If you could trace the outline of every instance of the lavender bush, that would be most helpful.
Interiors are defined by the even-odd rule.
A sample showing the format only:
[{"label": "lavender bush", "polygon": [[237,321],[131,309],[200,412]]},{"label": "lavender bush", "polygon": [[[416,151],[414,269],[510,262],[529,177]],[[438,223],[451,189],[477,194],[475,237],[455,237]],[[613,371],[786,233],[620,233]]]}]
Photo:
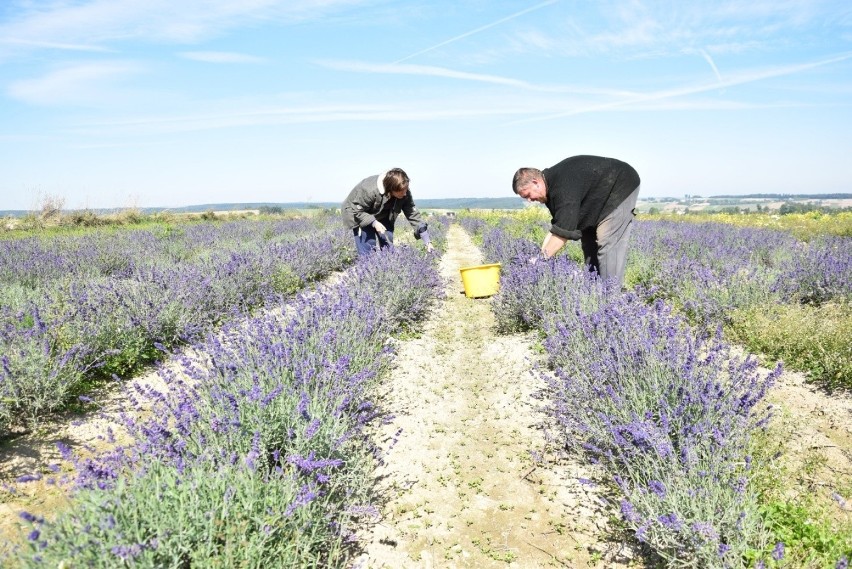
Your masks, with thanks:
[{"label": "lavender bush", "polygon": [[[247,221],[217,224],[211,223],[121,231],[100,230],[89,234],[48,239],[29,238],[0,241],[0,296],[5,301],[0,316],[0,353],[9,363],[0,379],[0,436],[26,424],[12,418],[29,418],[30,423],[47,412],[61,407],[83,380],[97,370],[106,375],[130,373],[156,356],[155,344],[171,346],[194,339],[229,317],[284,298],[352,261],[354,250],[336,216],[276,222]],[[15,364],[35,358],[45,358],[43,365]],[[39,315],[38,329],[26,315],[36,310]],[[23,396],[24,391],[35,389],[32,397]],[[33,396],[42,403],[33,406]]]},{"label": "lavender bush", "polygon": [[723,324],[727,335],[770,360],[781,359],[790,367],[807,373],[812,380],[830,388],[852,386],[852,375],[847,364],[849,345],[845,334],[852,308],[852,239],[845,237],[824,237],[802,242],[781,231],[764,229],[739,228],[713,223],[642,222],[638,224],[628,267],[628,281],[654,287],[657,296],[680,308],[694,324],[712,329]]},{"label": "lavender bush", "polygon": [[713,328],[724,320],[731,310],[780,300],[773,293],[773,286],[792,259],[796,240],[783,232],[748,228],[734,228],[720,224],[682,224],[674,222],[637,222],[630,250],[628,276],[632,282],[648,287],[656,287],[658,293],[677,306],[682,307],[696,324]]},{"label": "lavender bush", "polygon": [[197,346],[198,357],[184,359],[181,373],[161,371],[167,391],[138,388],[133,397],[140,409],[150,410],[140,419],[128,411],[125,426],[134,443],[92,459],[78,460],[75,507],[53,523],[32,518],[30,538],[16,560],[24,566],[54,566],[62,561],[94,567],[111,567],[132,561],[135,566],[259,566],[274,558],[280,566],[326,566],[340,564],[354,520],[370,510],[370,445],[364,440],[363,427],[377,413],[368,398],[370,387],[391,355],[386,343],[389,334],[422,315],[440,288],[440,280],[429,257],[406,246],[363,259],[337,284],[310,294],[301,294],[284,309],[232,324]]},{"label": "lavender bush", "polygon": [[531,328],[541,330],[553,374],[544,374],[551,390],[551,413],[562,427],[566,445],[602,464],[613,486],[621,493],[621,517],[636,535],[672,567],[744,567],[767,553],[769,534],[761,521],[757,500],[748,483],[751,461],[748,454],[751,434],[769,418],[755,409],[781,369],[765,376],[758,373],[756,359],[734,357],[718,333],[710,335],[692,328],[686,319],[661,300],[653,287],[622,296],[565,256],[532,264],[523,258],[535,243],[517,243],[503,228],[485,229],[483,240],[487,260],[504,263],[500,290],[492,305],[503,330]]},{"label": "lavender bush", "polygon": [[547,331],[545,344],[555,375],[547,375],[554,398],[553,414],[562,425],[571,447],[582,448],[609,471],[623,494],[622,514],[639,539],[647,543],[673,567],[738,567],[755,551],[763,550],[769,538],[762,526],[755,497],[747,488],[749,435],[767,417],[753,418],[753,410],[781,369],[763,378],[757,372],[757,360],[734,358],[720,338],[704,338],[691,331],[684,320],[659,301],[649,305],[634,295],[610,298],[600,309],[587,313],[574,307],[573,318],[556,322]]},{"label": "lavender bush", "polygon": [[52,337],[37,308],[30,304],[12,313],[9,306],[0,307],[3,325],[0,329],[0,343],[6,348],[0,358],[0,430],[22,420],[34,421],[40,416],[55,407],[57,399],[64,400],[68,398],[93,364],[86,347],[80,343],[62,346]]},{"label": "lavender bush", "polygon": [[797,245],[795,259],[785,270],[776,283],[775,287],[785,298],[804,303],[819,305],[834,300],[852,302],[852,238],[844,237],[823,237]]},{"label": "lavender bush", "polygon": [[656,287],[662,295],[686,309],[696,323],[713,327],[724,321],[730,311],[779,302],[798,302],[821,303],[832,300],[849,301],[852,297],[852,239],[841,237],[828,237],[804,243],[781,231],[755,228],[740,228],[718,223],[687,224],[668,221],[640,222],[634,231],[629,260],[628,275],[631,282]]},{"label": "lavender bush", "polygon": [[[842,321],[848,317],[852,303],[852,241],[847,237],[819,237],[804,243],[783,230],[733,226],[721,223],[685,223],[673,221],[637,221],[630,246],[625,282],[629,286],[642,288],[654,297],[663,299],[686,315],[692,324],[711,330],[724,325],[726,334],[767,358],[781,358],[798,371],[806,371],[815,382],[832,387],[852,385],[852,379],[842,363],[848,358]],[[467,218],[462,221],[482,234],[481,241],[486,248],[491,248],[495,259],[517,260],[518,255],[500,251],[507,247],[520,248],[522,256],[534,252],[547,225],[541,218],[525,216],[475,218],[475,228]],[[817,339],[805,332],[823,312],[834,313],[841,323]],[[582,264],[582,251],[572,241],[560,255]],[[811,314],[788,331],[779,329],[791,314]],[[808,306],[807,310],[797,310],[796,306]]]}]

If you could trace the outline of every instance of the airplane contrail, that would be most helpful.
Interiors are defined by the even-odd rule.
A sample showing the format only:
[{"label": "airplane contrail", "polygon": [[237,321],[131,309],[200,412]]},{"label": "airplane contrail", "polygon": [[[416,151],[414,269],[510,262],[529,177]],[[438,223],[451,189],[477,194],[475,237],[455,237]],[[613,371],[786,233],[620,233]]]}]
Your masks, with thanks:
[{"label": "airplane contrail", "polygon": [[625,106],[630,104],[661,100],[705,92],[716,89],[746,84],[766,79],[794,74],[827,65],[840,62],[852,58],[852,52],[847,52],[828,58],[811,62],[784,66],[732,77],[717,83],[686,86],[648,93],[640,96],[625,99],[547,115],[512,121],[507,124],[517,124],[528,123],[605,110]]},{"label": "airplane contrail", "polygon": [[702,48],[698,51],[701,54],[711,67],[720,83],[724,82],[723,81],[721,75],[715,63],[707,51]]},{"label": "airplane contrail", "polygon": [[503,18],[470,31],[454,37],[395,61],[397,64],[433,50],[448,44],[472,35],[490,28],[528,13],[558,2],[560,0],[549,0],[546,1]]}]

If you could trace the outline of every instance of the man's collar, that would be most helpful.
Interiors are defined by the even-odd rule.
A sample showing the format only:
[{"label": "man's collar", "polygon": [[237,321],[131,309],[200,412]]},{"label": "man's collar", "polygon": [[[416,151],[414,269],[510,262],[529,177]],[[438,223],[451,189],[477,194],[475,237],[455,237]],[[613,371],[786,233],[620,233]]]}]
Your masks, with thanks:
[{"label": "man's collar", "polygon": [[378,175],[377,182],[377,188],[380,194],[384,196],[385,190],[383,182],[383,181],[387,173],[387,171],[383,171]]}]

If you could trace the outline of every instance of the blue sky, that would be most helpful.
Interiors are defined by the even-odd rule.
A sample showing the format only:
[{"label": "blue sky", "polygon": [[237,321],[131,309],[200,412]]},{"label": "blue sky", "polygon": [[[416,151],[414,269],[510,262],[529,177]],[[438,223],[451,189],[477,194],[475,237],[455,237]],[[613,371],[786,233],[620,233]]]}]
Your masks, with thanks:
[{"label": "blue sky", "polygon": [[0,209],[34,209],[46,197],[61,198],[66,208],[165,207],[224,202],[340,201],[363,178],[396,165],[410,173],[414,198],[511,196],[511,176],[519,166],[547,167],[575,153],[611,156],[631,163],[640,172],[644,196],[852,192],[852,4],[848,0],[610,1],[268,0],[3,0],[0,4]]}]

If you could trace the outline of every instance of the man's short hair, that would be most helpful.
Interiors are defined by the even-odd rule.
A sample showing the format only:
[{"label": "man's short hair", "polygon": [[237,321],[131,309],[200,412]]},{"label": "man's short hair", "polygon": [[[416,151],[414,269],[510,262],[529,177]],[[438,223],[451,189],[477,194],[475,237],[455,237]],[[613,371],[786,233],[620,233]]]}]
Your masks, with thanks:
[{"label": "man's short hair", "polygon": [[518,195],[519,189],[536,179],[544,179],[540,169],[529,167],[523,167],[518,169],[514,175],[512,185],[514,193]]}]

